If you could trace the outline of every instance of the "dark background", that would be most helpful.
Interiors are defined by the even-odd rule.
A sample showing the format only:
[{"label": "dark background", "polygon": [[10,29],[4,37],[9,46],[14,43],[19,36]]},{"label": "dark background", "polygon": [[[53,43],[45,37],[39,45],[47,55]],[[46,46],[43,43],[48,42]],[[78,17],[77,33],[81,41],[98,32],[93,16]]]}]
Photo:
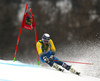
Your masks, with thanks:
[{"label": "dark background", "polygon": [[[29,4],[28,9],[30,6],[34,14],[35,20],[36,25],[37,29],[38,40],[42,38],[40,37],[46,32],[50,34],[54,42],[57,49],[59,49],[64,46],[63,45],[67,46],[71,44],[76,44],[76,42],[80,43],[89,42],[95,42],[100,40],[100,0],[0,0],[0,59],[9,60],[13,60],[14,55],[17,41],[18,36],[21,24],[22,16],[20,19],[18,15],[22,13],[22,11],[23,11],[24,14],[25,4],[27,3]],[[17,53],[16,60],[29,63],[30,62],[36,62],[36,56],[35,41],[35,37],[34,30],[35,29],[31,30],[22,29],[21,37],[20,40]],[[59,6],[60,2],[63,5]],[[19,10],[23,7],[23,10]]]}]

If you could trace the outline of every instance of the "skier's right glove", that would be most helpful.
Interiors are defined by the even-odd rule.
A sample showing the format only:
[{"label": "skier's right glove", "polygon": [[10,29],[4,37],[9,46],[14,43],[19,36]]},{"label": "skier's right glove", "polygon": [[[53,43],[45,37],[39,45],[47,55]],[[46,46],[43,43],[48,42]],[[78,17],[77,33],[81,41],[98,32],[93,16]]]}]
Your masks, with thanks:
[{"label": "skier's right glove", "polygon": [[50,62],[48,58],[45,56],[43,58],[46,63],[49,63]]}]

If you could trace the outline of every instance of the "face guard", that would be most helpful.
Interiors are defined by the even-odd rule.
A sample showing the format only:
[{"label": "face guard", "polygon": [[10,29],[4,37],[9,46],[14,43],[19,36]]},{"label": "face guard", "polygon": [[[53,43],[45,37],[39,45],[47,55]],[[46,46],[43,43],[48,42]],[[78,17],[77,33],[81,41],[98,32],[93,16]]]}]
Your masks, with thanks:
[{"label": "face guard", "polygon": [[43,42],[48,43],[50,39],[50,35],[46,33],[44,35],[43,33],[42,40]]}]

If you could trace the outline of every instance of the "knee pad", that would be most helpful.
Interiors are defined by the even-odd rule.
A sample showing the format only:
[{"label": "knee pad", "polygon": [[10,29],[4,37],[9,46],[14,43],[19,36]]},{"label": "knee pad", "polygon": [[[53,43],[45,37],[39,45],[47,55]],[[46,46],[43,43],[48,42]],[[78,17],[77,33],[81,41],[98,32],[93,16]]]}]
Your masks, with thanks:
[{"label": "knee pad", "polygon": [[47,63],[52,67],[54,62],[52,61],[52,62]]}]

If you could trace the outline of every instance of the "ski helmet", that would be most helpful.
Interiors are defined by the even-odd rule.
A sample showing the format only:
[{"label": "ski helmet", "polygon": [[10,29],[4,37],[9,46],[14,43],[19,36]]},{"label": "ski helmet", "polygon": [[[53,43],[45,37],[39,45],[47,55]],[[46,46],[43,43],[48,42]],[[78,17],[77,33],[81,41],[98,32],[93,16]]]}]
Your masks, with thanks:
[{"label": "ski helmet", "polygon": [[48,43],[50,39],[50,35],[48,33],[44,33],[42,37],[42,41],[45,42],[47,42]]}]

